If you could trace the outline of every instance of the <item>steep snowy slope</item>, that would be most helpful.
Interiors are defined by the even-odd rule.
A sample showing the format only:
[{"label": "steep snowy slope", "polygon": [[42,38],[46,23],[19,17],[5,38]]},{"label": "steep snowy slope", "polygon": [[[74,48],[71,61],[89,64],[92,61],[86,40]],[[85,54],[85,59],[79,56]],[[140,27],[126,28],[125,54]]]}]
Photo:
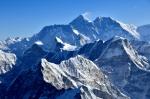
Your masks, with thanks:
[{"label": "steep snowy slope", "polygon": [[79,31],[77,32],[81,33],[79,34],[85,36],[87,38],[91,41],[98,39],[98,34],[93,23],[94,22],[89,21],[85,18],[83,17],[85,16],[81,15],[79,16],[71,22],[69,24],[75,29]]},{"label": "steep snowy slope", "polygon": [[120,36],[126,38],[130,40],[135,39],[137,40],[140,39],[140,35],[136,32],[136,27],[133,26],[128,24],[125,24],[121,22],[115,20],[109,17],[99,17],[94,20],[94,24],[98,31],[99,35],[99,37],[100,39],[105,41],[115,36]]},{"label": "steep snowy slope", "polygon": [[150,75],[149,68],[150,66],[146,57],[142,56],[141,56],[137,53],[126,39],[120,38],[114,38],[114,39],[107,41],[107,45],[101,55],[96,61],[96,65],[97,63],[104,72],[105,72],[115,85],[127,94],[133,99],[149,99],[150,91],[149,93],[150,85],[150,81],[148,76]]},{"label": "steep snowy slope", "polygon": [[53,99],[102,99],[129,99],[124,95],[109,82],[107,78],[93,62],[80,56],[76,56],[76,57],[70,59],[62,62],[58,65],[49,62],[45,59],[41,59],[41,64],[38,65],[41,67],[34,69],[30,69],[23,72],[16,78],[8,89],[7,96],[7,98],[16,98],[20,99],[25,98],[43,98],[48,99],[46,98]]},{"label": "steep snowy slope", "polygon": [[104,49],[100,57],[98,58],[103,59],[112,58],[118,56],[124,56],[129,58],[135,65],[141,69],[145,70],[149,70],[150,68],[150,67],[146,58],[147,57],[145,57],[138,55],[137,51],[133,49],[133,48],[130,43],[129,43],[127,39],[120,37],[115,37],[111,39],[104,43],[106,44]]}]

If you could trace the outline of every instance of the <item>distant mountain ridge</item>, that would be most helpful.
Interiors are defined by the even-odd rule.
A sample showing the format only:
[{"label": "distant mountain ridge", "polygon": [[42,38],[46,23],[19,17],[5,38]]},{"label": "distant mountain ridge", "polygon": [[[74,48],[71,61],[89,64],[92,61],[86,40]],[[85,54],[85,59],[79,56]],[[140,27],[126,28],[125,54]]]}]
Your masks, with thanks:
[{"label": "distant mountain ridge", "polygon": [[24,51],[30,47],[37,41],[41,41],[43,44],[43,48],[46,50],[52,50],[56,49],[54,47],[56,44],[55,38],[57,37],[61,39],[64,42],[71,46],[76,46],[77,48],[83,45],[94,41],[99,39],[105,41],[115,36],[120,36],[128,39],[129,40],[146,40],[142,38],[142,33],[137,32],[137,27],[132,25],[125,24],[121,22],[115,20],[109,17],[98,17],[92,22],[93,21],[89,21],[81,15],[79,16],[67,25],[53,25],[44,27],[40,32],[36,34],[31,37],[27,38],[22,38],[8,39],[3,42],[0,43],[0,49],[3,50],[9,50],[9,51],[19,55],[22,55]]}]

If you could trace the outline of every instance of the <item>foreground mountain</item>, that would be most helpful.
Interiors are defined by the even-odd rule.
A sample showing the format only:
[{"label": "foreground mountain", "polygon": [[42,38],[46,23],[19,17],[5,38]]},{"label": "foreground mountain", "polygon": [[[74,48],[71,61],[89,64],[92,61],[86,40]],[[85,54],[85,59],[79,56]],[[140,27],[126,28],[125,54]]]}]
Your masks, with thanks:
[{"label": "foreground mountain", "polygon": [[60,99],[101,99],[99,98],[108,99],[128,99],[128,98],[112,85],[107,78],[95,64],[89,60],[84,58],[80,56],[77,56],[73,58],[68,59],[70,60],[62,61],[59,65],[52,63],[48,62],[46,59],[42,59],[40,64],[38,68],[30,68],[24,71],[18,75],[16,79],[12,82],[7,91],[6,98],[12,98],[19,99],[26,98],[31,98]]},{"label": "foreground mountain", "polygon": [[[117,36],[113,38],[105,42],[104,42],[100,40],[93,43],[90,43],[85,45],[80,49],[78,51],[74,51],[66,52],[65,51],[58,53],[54,55],[50,58],[50,61],[54,61],[52,59],[58,60],[53,62],[58,63],[65,59],[75,56],[79,54],[84,56],[95,62],[101,69],[118,88],[133,99],[149,99],[149,94],[150,94],[149,90],[150,86],[149,78],[150,72],[149,73],[150,66],[149,61],[149,57],[142,56],[145,54],[139,53],[138,53],[127,39],[120,37]],[[145,55],[147,53],[146,51]],[[142,84],[143,86],[140,85]]]}]

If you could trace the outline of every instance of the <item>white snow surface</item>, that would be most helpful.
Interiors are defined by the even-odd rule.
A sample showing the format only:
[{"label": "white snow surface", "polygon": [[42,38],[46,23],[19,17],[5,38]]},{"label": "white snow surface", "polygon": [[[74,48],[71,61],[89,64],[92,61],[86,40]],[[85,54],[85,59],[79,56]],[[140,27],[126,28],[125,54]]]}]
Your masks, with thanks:
[{"label": "white snow surface", "polygon": [[131,24],[125,24],[119,21],[117,21],[121,26],[122,28],[130,33],[135,37],[139,39],[140,39],[140,35],[137,31],[137,27]]},{"label": "white snow surface", "polygon": [[[80,91],[86,94],[87,95],[82,96],[82,99],[93,99],[93,97],[97,98],[97,99],[101,98],[98,95],[94,94],[93,89],[97,90],[98,93],[100,89],[100,93],[103,92],[110,97],[112,97],[120,99],[129,99],[119,91],[117,93],[119,92],[119,94],[115,94],[116,92],[117,91],[112,88],[113,87],[109,81],[108,82],[107,78],[95,64],[91,61],[79,55],[78,56],[71,58],[68,60],[63,61],[59,64],[56,64],[48,62],[46,59],[42,59],[41,61],[42,68],[43,78],[46,82],[51,84],[57,88],[59,90],[64,88],[67,89],[71,88],[72,89],[76,89],[81,88]],[[67,99],[69,94],[70,98],[75,94],[78,90],[75,91],[71,91],[70,93],[63,93],[65,94],[61,96],[57,99],[62,99],[60,98],[64,97]],[[82,90],[82,86],[85,86],[87,87],[83,87],[83,89]],[[92,96],[93,95],[95,96]],[[85,98],[86,97],[88,98]]]},{"label": "white snow surface", "polygon": [[73,28],[73,32],[77,35],[79,35],[80,34],[78,30],[74,29]]},{"label": "white snow surface", "polygon": [[64,42],[58,37],[56,37],[56,41],[59,43],[63,44],[63,48],[61,48],[62,50],[71,51],[75,50],[75,49],[78,47]]},{"label": "white snow surface", "polygon": [[64,43],[64,45],[63,50],[70,51],[74,51],[77,47],[78,46],[69,45],[71,44]]},{"label": "white snow surface", "polygon": [[41,42],[43,41],[37,41],[34,43],[41,46],[41,45],[45,45]]}]

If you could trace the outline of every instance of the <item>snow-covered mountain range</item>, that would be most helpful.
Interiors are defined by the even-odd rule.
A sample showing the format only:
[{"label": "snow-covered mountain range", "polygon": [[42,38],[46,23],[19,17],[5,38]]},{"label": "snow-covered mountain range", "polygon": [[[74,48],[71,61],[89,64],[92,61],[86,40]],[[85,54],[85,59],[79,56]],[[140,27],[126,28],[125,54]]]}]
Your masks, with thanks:
[{"label": "snow-covered mountain range", "polygon": [[[99,17],[97,18],[93,21],[89,21],[81,15],[79,16],[67,25],[53,25],[44,27],[40,32],[36,34],[31,37],[27,38],[19,38],[19,37],[11,39],[12,38],[9,38],[6,40],[2,42],[0,42],[0,49],[3,50],[8,50],[11,52],[15,53],[19,56],[23,54],[23,52],[33,45],[36,42],[42,42],[39,44],[43,44],[43,48],[46,50],[49,50],[54,51],[55,49],[56,43],[59,41],[63,41],[65,45],[64,48],[66,50],[68,49],[65,47],[69,47],[69,49],[73,49],[94,41],[100,39],[104,41],[105,41],[115,36],[120,36],[126,38],[127,38],[130,40],[145,40],[145,35],[149,33],[143,33],[142,29],[140,29],[135,26],[127,24],[122,23],[113,19],[109,17]],[[149,39],[148,36],[147,39]],[[139,31],[141,32],[136,32]]]},{"label": "snow-covered mountain range", "polygon": [[40,32],[36,34],[31,37],[25,38],[9,38],[4,41],[0,41],[0,98],[5,99],[73,99],[150,99],[150,78],[149,80],[150,72],[150,43],[149,45],[150,37],[150,26],[146,25],[137,27],[133,25],[128,24],[124,24],[124,23],[109,17],[98,17],[92,21],[87,20],[82,14],[68,24],[64,25],[52,25],[44,27]]}]

